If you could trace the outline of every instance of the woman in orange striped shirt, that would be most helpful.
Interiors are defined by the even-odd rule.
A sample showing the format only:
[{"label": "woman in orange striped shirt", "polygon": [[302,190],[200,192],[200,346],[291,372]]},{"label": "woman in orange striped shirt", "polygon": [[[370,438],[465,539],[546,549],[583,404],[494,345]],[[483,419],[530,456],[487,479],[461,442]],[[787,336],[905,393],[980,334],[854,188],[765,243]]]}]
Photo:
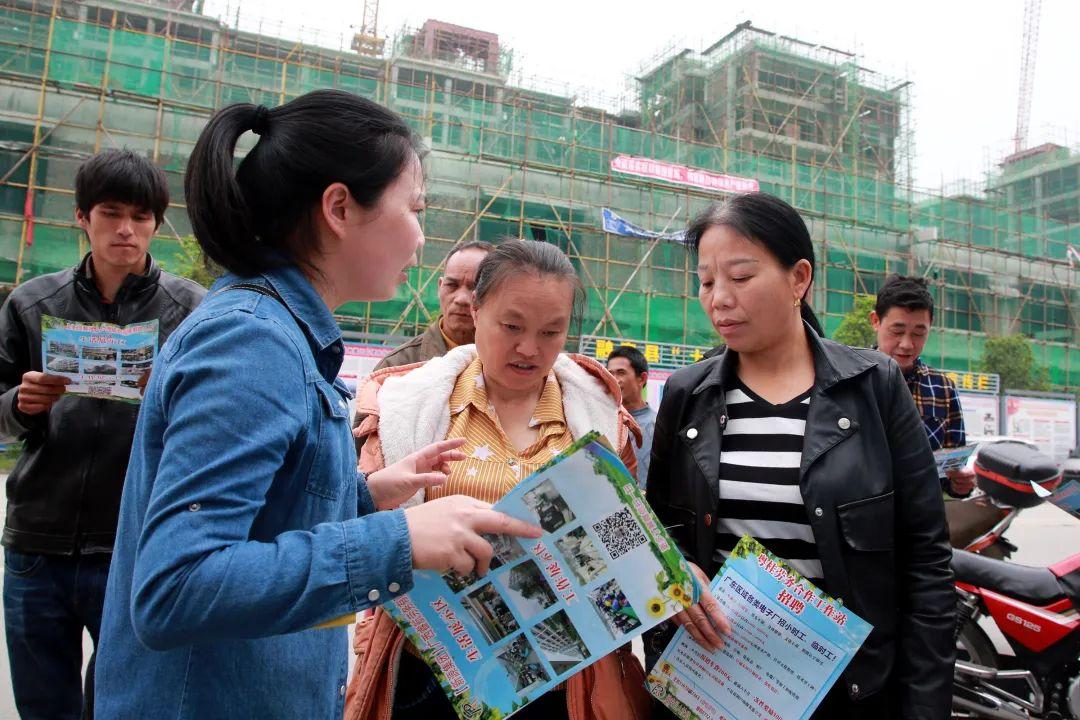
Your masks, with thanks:
[{"label": "woman in orange striped shirt", "polygon": [[[404,457],[435,440],[463,438],[465,459],[454,464],[444,485],[419,492],[406,505],[457,493],[493,503],[591,429],[606,435],[633,473],[636,463],[632,443],[639,433],[635,422],[622,407],[617,383],[600,364],[586,357],[562,353],[575,310],[584,299],[584,289],[567,256],[551,244],[513,239],[501,244],[484,259],[478,270],[473,311],[477,344],[459,347],[426,363],[379,371],[360,389],[356,411],[364,417],[356,432],[364,440],[360,466],[369,472]],[[386,614],[380,611],[358,623],[354,645],[359,657],[349,690],[345,719],[416,717],[433,720],[456,717],[436,679]],[[520,717],[595,720],[600,707],[604,717],[644,717],[649,705],[639,662],[626,650],[599,661],[520,711]],[[492,548],[475,548],[478,571],[487,569]]]}]

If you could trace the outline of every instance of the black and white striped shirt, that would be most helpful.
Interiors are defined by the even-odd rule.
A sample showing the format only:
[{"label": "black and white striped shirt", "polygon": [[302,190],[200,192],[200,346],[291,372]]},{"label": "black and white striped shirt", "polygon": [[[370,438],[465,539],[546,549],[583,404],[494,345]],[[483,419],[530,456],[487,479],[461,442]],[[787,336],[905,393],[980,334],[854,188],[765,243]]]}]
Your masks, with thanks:
[{"label": "black and white striped shirt", "polygon": [[810,390],[783,404],[775,405],[759,397],[735,377],[726,395],[728,419],[723,435],[719,482],[719,501],[715,561],[722,564],[744,533],[752,536],[811,582],[820,585],[823,575],[814,537],[799,486],[799,474],[810,395]]}]

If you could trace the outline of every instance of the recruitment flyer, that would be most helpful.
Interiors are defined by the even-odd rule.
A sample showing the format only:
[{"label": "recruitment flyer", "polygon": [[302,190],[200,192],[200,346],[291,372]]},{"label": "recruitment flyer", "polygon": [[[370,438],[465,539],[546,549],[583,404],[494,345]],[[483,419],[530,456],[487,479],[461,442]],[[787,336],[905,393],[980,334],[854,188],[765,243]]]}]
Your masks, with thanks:
[{"label": "recruitment flyer", "polygon": [[977,445],[969,445],[963,447],[942,449],[934,452],[934,457],[937,464],[939,477],[943,477],[949,472],[963,470],[978,447]]},{"label": "recruitment flyer", "polygon": [[495,552],[490,571],[483,577],[415,571],[413,590],[384,605],[435,673],[461,719],[503,718],[695,601],[702,591],[684,558],[657,519],[627,469],[597,434],[591,433],[494,504],[495,509],[542,527],[546,534],[537,539],[489,536]]},{"label": "recruitment flyer", "polygon": [[[1080,520],[1080,481],[1074,479],[1070,479],[1061,483],[1055,491],[1046,497],[1050,502]],[[1038,488],[1037,492],[1041,497],[1046,491],[1032,482],[1033,488]]]},{"label": "recruitment flyer", "polygon": [[649,674],[647,684],[654,695],[683,720],[799,720],[810,716],[870,633],[871,626],[811,584],[749,536],[743,536],[710,587],[733,628],[722,649],[714,653],[703,648],[680,628]]},{"label": "recruitment flyer", "polygon": [[89,323],[67,320],[43,315],[41,323],[43,373],[66,377],[73,381],[65,391],[71,394],[130,402],[141,402],[142,391],[158,351],[158,320],[123,326],[105,323]]}]

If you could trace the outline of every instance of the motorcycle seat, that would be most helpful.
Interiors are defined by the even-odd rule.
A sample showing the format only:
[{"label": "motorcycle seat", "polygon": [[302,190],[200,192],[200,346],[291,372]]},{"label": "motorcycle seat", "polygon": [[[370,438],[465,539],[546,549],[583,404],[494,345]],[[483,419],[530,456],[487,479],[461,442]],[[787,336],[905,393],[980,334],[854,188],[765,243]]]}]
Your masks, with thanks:
[{"label": "motorcycle seat", "polygon": [[960,550],[954,550],[951,564],[956,580],[1030,604],[1038,606],[1048,605],[1065,597],[1064,591],[1054,574],[1049,569],[1033,567],[1003,561]]}]

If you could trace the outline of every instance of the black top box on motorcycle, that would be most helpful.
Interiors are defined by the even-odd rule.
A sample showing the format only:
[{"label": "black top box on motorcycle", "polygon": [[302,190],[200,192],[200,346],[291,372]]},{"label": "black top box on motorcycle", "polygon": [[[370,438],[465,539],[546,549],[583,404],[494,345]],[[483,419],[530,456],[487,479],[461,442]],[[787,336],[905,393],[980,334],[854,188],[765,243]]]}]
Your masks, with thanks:
[{"label": "black top box on motorcycle", "polygon": [[1028,508],[1041,503],[1043,499],[1035,492],[1032,482],[1048,492],[1053,492],[1061,482],[1061,469],[1052,458],[1024,444],[1012,442],[1002,442],[981,447],[977,454],[974,468],[978,487],[997,502],[1017,508]]}]

